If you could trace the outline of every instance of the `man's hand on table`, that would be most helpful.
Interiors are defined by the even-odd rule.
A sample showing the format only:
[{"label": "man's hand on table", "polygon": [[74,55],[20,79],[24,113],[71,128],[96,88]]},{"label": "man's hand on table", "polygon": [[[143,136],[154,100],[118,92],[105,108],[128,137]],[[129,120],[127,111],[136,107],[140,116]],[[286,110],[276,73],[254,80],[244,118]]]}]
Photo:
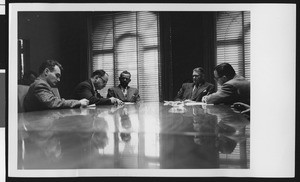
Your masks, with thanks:
[{"label": "man's hand on table", "polygon": [[82,107],[85,107],[89,105],[89,100],[88,100],[84,98],[84,99],[79,100],[79,102],[80,102]]},{"label": "man's hand on table", "polygon": [[112,98],[108,98],[110,99],[112,104],[119,105],[123,105],[124,104],[121,100],[114,97],[110,97]]}]

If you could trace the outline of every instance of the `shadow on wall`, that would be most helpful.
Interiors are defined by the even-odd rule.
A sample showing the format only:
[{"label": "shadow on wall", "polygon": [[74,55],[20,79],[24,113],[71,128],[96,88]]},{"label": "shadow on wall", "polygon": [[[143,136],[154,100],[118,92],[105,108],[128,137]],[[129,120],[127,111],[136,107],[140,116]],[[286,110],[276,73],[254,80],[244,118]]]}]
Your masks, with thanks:
[{"label": "shadow on wall", "polygon": [[6,17],[4,16],[0,16],[0,69],[5,69],[7,67],[6,54],[7,51],[5,50],[7,49],[6,44]]}]

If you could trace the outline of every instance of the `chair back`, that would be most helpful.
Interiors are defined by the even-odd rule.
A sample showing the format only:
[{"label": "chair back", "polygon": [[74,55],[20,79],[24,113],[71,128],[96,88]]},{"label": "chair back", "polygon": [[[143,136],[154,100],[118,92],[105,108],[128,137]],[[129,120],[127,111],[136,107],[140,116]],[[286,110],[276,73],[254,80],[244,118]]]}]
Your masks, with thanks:
[{"label": "chair back", "polygon": [[30,86],[24,85],[18,85],[18,112],[24,112],[24,106],[23,106],[25,95],[27,94],[29,87]]}]

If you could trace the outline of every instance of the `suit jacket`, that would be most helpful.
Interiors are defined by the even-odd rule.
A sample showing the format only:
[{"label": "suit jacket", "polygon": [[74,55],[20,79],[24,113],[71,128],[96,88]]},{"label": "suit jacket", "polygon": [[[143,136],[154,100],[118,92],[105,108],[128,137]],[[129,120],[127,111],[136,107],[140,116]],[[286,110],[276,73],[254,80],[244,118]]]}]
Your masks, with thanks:
[{"label": "suit jacket", "polygon": [[37,78],[34,83],[31,84],[27,93],[24,99],[24,107],[25,111],[33,111],[50,109],[69,108],[80,107],[81,103],[77,100],[70,100],[60,99],[60,98],[56,96],[51,87],[46,81],[40,78]]},{"label": "suit jacket", "polygon": [[242,102],[247,104],[250,105],[250,82],[245,79],[244,77],[236,75],[233,79],[230,80],[223,84],[219,90],[215,93],[212,94],[208,96],[206,102],[208,103],[219,104],[223,103],[224,104],[232,104],[235,102]]},{"label": "suit jacket", "polygon": [[114,97],[119,99],[123,101],[124,102],[136,102],[140,101],[140,98],[138,89],[131,87],[128,86],[127,89],[127,95],[126,99],[121,89],[121,88],[120,84],[119,86],[113,87],[108,89],[108,93],[107,95],[108,99],[110,97]]},{"label": "suit jacket", "polygon": [[92,83],[90,79],[85,81],[84,81],[78,84],[75,88],[72,95],[72,98],[76,99],[80,99],[79,100],[84,98],[89,100],[89,104],[104,105],[108,105],[112,104],[109,98],[103,98],[98,92],[93,89],[94,88]]},{"label": "suit jacket", "polygon": [[214,85],[210,83],[206,82],[203,82],[205,83],[199,85],[196,91],[196,95],[195,93],[193,97],[192,95],[194,84],[192,83],[184,83],[181,88],[178,92],[175,98],[176,101],[180,101],[184,100],[189,99],[193,101],[201,102],[203,96],[207,95],[209,93],[213,93],[214,91]]}]

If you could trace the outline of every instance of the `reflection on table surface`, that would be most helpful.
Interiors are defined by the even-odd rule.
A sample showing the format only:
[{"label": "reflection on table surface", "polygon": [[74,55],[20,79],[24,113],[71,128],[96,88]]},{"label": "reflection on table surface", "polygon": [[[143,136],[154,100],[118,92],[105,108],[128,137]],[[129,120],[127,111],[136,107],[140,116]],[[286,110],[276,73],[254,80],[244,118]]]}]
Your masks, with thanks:
[{"label": "reflection on table surface", "polygon": [[249,168],[249,154],[250,150],[249,141],[250,130],[249,122],[243,115],[233,112],[229,106],[215,105],[204,105],[177,107],[166,106],[161,103],[151,103],[144,103],[120,106],[100,106],[92,108],[66,109],[19,113],[18,130],[18,169],[104,169],[120,168],[143,169],[186,169],[190,168],[199,169],[224,168]]}]

